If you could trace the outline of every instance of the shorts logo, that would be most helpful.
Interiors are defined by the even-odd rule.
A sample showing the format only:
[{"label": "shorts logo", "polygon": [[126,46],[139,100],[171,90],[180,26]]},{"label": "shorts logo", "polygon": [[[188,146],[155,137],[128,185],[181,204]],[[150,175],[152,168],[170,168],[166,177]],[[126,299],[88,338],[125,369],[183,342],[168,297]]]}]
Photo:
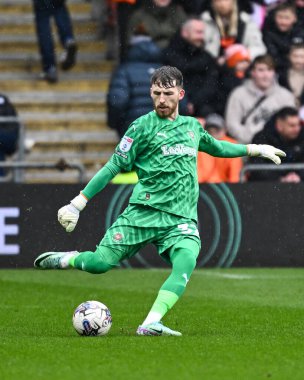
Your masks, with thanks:
[{"label": "shorts logo", "polygon": [[130,149],[132,145],[134,140],[131,138],[127,136],[124,136],[121,140],[119,147],[122,152],[128,152]]},{"label": "shorts logo", "polygon": [[120,242],[123,238],[123,234],[119,232],[115,232],[112,237],[113,241],[118,242]]}]

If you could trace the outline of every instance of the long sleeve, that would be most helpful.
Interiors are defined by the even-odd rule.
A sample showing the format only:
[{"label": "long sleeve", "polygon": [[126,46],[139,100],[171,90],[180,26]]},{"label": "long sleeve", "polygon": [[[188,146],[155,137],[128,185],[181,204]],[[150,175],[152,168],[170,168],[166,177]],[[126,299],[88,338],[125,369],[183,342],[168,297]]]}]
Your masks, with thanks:
[{"label": "long sleeve", "polygon": [[113,163],[112,162],[108,162],[103,168],[98,171],[81,192],[86,198],[90,199],[93,197],[103,189],[121,170],[121,168]]},{"label": "long sleeve", "polygon": [[199,151],[203,151],[213,156],[218,157],[224,157],[229,158],[247,156],[248,154],[246,145],[240,144],[236,144],[225,141],[219,141],[214,138],[204,130],[202,128],[201,132],[201,136],[199,146]]}]

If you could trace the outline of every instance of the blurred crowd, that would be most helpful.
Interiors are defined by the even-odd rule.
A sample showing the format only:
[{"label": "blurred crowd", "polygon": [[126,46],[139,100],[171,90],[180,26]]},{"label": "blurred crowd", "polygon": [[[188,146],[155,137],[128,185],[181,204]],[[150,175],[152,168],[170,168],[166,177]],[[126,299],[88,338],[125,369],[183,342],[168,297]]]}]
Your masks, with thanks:
[{"label": "blurred crowd", "polygon": [[[304,163],[304,138],[302,130],[304,118],[304,0],[285,1],[265,0],[250,1],[226,0],[108,0],[108,11],[112,18],[112,26],[116,25],[119,40],[118,59],[119,64],[113,73],[107,98],[108,112],[108,123],[121,137],[134,119],[150,111],[153,106],[149,95],[150,77],[154,70],[163,65],[172,65],[180,69],[184,76],[184,85],[187,95],[180,106],[180,114],[197,117],[201,123],[215,138],[247,144],[252,143],[272,144],[288,153],[284,163]],[[200,154],[198,166],[200,182],[238,182],[242,165],[240,161],[216,159]],[[280,180],[284,182],[299,182],[302,175],[301,171],[283,172],[258,171],[248,174],[248,180]],[[111,57],[116,54],[112,51],[107,52]],[[256,158],[250,163],[260,163]]]},{"label": "blurred crowd", "polygon": [[[180,105],[180,114],[194,116],[216,138],[245,144],[252,143],[273,145],[285,151],[288,155],[282,162],[291,164],[304,163],[304,0],[254,0],[86,0],[92,2],[92,16],[100,21],[100,32],[107,41],[107,58],[118,62],[113,72],[107,98],[108,125],[117,132],[118,137],[122,137],[132,121],[151,110],[153,106],[150,96],[150,78],[155,69],[163,65],[174,65],[183,72],[186,95]],[[32,0],[37,37],[41,60],[42,79],[54,84],[58,79],[57,69],[68,70],[76,64],[77,46],[66,0]],[[238,182],[244,161],[216,158],[200,153],[198,159],[198,174],[200,182]],[[247,180],[278,180],[282,182],[301,182],[304,171],[296,170],[276,171],[251,171],[247,176]],[[15,124],[9,124],[3,119],[0,124],[0,134],[9,130],[7,144],[0,144],[0,160],[15,151],[18,137]],[[59,38],[63,48],[63,54],[57,62],[50,22],[51,18],[55,21]],[[0,96],[0,115],[15,117],[16,113],[6,96]],[[250,159],[252,164],[266,164],[258,159]]]}]

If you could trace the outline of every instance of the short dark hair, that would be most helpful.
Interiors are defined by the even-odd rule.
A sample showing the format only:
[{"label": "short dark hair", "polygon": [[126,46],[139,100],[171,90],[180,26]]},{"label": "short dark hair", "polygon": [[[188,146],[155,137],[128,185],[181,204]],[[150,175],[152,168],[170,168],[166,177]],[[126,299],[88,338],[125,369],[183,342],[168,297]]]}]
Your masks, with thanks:
[{"label": "short dark hair", "polygon": [[304,43],[295,43],[293,44],[292,44],[290,48],[289,53],[293,52],[295,50],[300,49],[304,49]]},{"label": "short dark hair", "polygon": [[250,70],[254,69],[257,64],[265,64],[269,67],[268,68],[275,70],[275,62],[271,55],[267,54],[263,54],[265,55],[260,55],[256,57],[255,57],[250,66]]},{"label": "short dark hair", "polygon": [[279,4],[274,8],[274,13],[277,14],[277,12],[282,11],[289,10],[293,12],[295,14],[297,14],[296,10],[296,6],[289,1],[287,1],[287,2]]},{"label": "short dark hair", "polygon": [[280,110],[276,112],[276,120],[286,120],[287,117],[294,116],[298,116],[299,114],[297,109],[293,107],[287,106],[280,109]]},{"label": "short dark hair", "polygon": [[183,76],[180,70],[179,71],[176,67],[170,66],[163,66],[155,70],[151,78],[151,85],[156,84],[162,86],[160,87],[168,88],[173,87],[175,86],[174,81],[176,81],[176,86],[184,87],[183,86]]}]

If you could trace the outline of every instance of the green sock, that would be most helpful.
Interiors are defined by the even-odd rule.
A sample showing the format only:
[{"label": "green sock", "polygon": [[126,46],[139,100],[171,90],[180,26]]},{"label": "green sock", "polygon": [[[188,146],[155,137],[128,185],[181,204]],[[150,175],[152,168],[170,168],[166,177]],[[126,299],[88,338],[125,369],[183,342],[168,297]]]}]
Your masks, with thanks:
[{"label": "green sock", "polygon": [[200,247],[197,241],[185,238],[174,246],[171,250],[169,254],[172,265],[172,272],[161,288],[155,301],[148,315],[143,323],[145,325],[155,322],[159,322],[168,311],[172,308],[179,298],[184,292],[196,264],[196,259],[199,253],[199,249]]},{"label": "green sock", "polygon": [[162,318],[174,305],[178,300],[179,299],[178,295],[170,291],[164,290],[160,290],[156,299],[147,317],[143,323],[143,325],[146,325],[153,322],[159,322]]},{"label": "green sock", "polygon": [[170,291],[162,290],[160,290],[156,299],[151,309],[152,312],[156,312],[162,315],[160,316],[162,317],[172,308],[179,298],[178,295]]}]

